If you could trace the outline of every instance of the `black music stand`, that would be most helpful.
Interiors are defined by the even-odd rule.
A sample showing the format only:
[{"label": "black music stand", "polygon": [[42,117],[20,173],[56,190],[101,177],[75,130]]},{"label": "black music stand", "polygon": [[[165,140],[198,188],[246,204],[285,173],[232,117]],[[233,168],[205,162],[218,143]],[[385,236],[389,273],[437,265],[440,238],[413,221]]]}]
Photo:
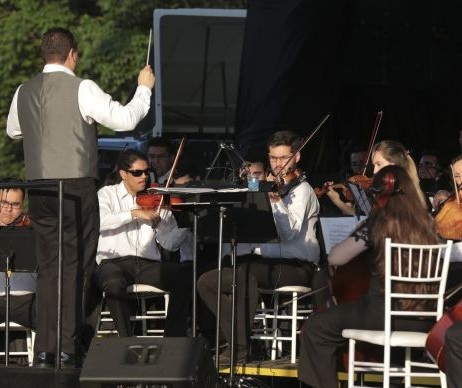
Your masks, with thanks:
[{"label": "black music stand", "polygon": [[[205,217],[204,227],[202,231],[207,239],[214,241],[219,240],[217,293],[216,336],[215,361],[215,366],[219,371],[219,343],[221,303],[222,247],[223,242],[231,242],[231,259],[233,271],[232,284],[232,305],[231,344],[229,344],[231,352],[229,386],[232,386],[234,378],[235,309],[236,273],[236,247],[238,243],[251,243],[274,242],[279,241],[279,239],[274,221],[270,202],[266,192],[256,192],[244,191],[242,192],[221,192],[213,193],[212,200],[218,201],[226,199],[236,202],[240,204],[226,209],[220,209],[219,220],[226,219],[226,223],[220,222],[220,229],[217,231],[211,219],[217,216],[212,212]],[[211,194],[203,194],[209,199]],[[226,218],[224,218],[224,211],[226,211]]]},{"label": "black music stand", "polygon": [[[192,337],[196,337],[196,328],[197,320],[196,316],[197,312],[197,297],[196,293],[197,273],[197,251],[198,221],[201,212],[210,210],[211,209],[218,209],[219,229],[220,231],[223,227],[223,222],[224,214],[226,209],[239,204],[239,202],[214,202],[189,202],[173,204],[172,208],[191,212],[193,216],[193,290],[192,313]],[[222,233],[220,233],[221,237]],[[221,255],[220,251],[219,255]]]}]

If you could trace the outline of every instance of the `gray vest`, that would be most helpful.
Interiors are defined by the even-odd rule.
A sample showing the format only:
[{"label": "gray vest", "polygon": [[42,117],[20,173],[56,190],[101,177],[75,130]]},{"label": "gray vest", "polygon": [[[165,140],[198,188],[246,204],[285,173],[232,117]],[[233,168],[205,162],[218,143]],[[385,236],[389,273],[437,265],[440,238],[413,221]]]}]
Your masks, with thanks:
[{"label": "gray vest", "polygon": [[95,124],[90,125],[83,120],[78,105],[78,90],[81,79],[63,72],[41,73],[21,86],[18,93],[18,116],[23,138],[26,173],[27,180],[92,177],[98,178],[98,170],[97,133]]}]

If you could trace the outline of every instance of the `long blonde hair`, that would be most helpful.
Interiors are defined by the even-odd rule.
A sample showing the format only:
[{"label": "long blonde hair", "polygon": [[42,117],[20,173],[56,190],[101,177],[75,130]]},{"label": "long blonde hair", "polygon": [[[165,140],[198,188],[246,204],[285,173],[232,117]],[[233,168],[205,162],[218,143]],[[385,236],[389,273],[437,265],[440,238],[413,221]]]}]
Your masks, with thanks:
[{"label": "long blonde hair", "polygon": [[383,140],[373,146],[372,154],[379,151],[384,159],[393,165],[396,165],[401,167],[407,172],[413,183],[417,193],[420,202],[425,209],[428,209],[428,202],[420,187],[418,172],[414,161],[410,155],[409,151],[399,142],[392,140]]}]

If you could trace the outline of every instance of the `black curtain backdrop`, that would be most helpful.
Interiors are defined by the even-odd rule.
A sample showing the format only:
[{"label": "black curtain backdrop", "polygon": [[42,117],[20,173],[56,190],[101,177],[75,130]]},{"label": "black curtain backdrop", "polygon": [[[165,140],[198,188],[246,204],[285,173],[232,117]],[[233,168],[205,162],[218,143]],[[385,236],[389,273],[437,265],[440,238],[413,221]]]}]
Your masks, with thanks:
[{"label": "black curtain backdrop", "polygon": [[240,76],[235,127],[235,141],[243,151],[256,148],[264,153],[267,136],[276,130],[291,129],[306,137],[326,113],[331,112],[333,116],[317,136],[306,146],[302,156],[305,169],[311,176],[339,170],[353,141],[367,145],[378,109],[385,113],[377,139],[396,139],[410,149],[417,160],[423,148],[437,149],[445,163],[461,152],[458,140],[462,124],[462,25],[458,19],[462,12],[462,3],[458,0],[439,1],[435,0],[381,1],[359,0],[249,0]]}]

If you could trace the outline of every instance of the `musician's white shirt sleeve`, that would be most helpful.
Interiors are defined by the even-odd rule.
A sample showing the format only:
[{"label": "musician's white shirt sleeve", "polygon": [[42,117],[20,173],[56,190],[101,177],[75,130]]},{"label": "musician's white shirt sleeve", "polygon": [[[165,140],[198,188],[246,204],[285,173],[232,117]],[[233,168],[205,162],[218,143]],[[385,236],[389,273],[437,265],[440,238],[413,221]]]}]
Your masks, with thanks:
[{"label": "musician's white shirt sleeve", "polygon": [[[151,90],[147,87],[143,85],[139,85],[131,101],[125,105],[113,100],[111,96],[103,91],[93,80],[85,79],[80,83],[78,93],[78,99],[79,109],[83,118],[87,123],[91,124],[95,121],[106,127],[118,131],[126,131],[133,130],[138,123],[148,112],[150,105]],[[7,133],[9,137],[16,139],[21,138],[22,134],[18,117],[17,104],[18,92],[20,87],[18,87],[14,95],[10,108],[7,120]],[[71,70],[64,66],[57,64],[46,64],[43,69],[44,73],[59,71],[75,76]]]}]

